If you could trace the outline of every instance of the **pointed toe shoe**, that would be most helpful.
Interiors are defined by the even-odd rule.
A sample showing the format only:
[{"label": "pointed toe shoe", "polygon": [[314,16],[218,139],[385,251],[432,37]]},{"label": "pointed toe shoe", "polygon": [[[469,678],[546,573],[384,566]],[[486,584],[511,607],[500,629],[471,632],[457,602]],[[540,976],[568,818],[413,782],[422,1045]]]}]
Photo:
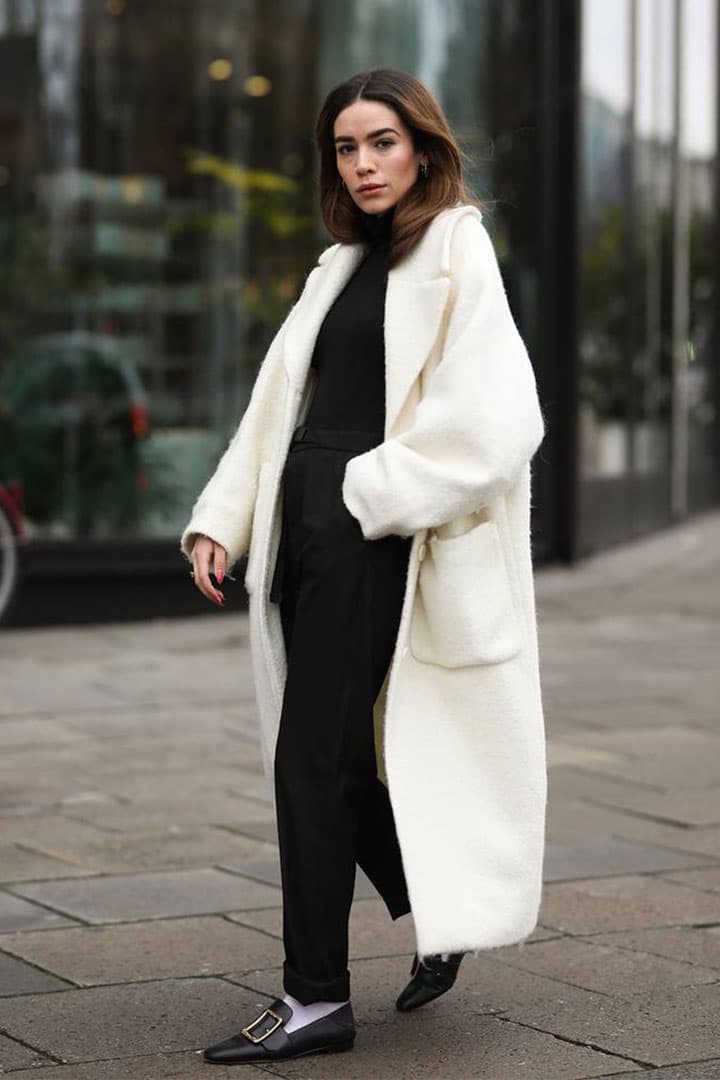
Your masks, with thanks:
[{"label": "pointed toe shoe", "polygon": [[431,1001],[448,991],[455,983],[464,952],[450,953],[447,960],[442,960],[442,954],[429,954],[420,961],[417,952],[414,957],[410,973],[410,981],[397,998],[395,1007],[400,1011],[410,1011]]}]

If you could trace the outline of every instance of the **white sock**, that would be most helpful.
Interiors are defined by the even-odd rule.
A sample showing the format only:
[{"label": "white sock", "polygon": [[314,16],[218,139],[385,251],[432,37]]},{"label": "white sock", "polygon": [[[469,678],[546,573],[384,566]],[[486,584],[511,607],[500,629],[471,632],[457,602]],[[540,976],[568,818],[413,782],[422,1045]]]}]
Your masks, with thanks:
[{"label": "white sock", "polygon": [[291,995],[286,993],[282,999],[293,1009],[293,1015],[284,1026],[285,1031],[289,1033],[323,1017],[340,1008],[348,1002],[336,1002],[319,1001],[304,1005]]}]

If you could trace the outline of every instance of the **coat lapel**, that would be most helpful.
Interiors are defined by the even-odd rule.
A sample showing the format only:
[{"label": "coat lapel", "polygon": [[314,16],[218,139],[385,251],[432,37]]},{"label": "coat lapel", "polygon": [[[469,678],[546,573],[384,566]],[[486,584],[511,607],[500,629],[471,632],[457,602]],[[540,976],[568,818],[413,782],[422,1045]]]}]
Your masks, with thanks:
[{"label": "coat lapel", "polygon": [[327,312],[340,293],[361,260],[363,249],[362,244],[340,245],[333,257],[315,267],[308,276],[302,296],[288,323],[283,351],[285,365],[291,385],[302,388],[307,376],[317,335]]},{"label": "coat lapel", "polygon": [[[448,295],[450,280],[446,275],[416,280],[411,273],[418,270],[411,255],[402,265],[389,271],[384,314],[386,412],[385,435],[389,434],[412,386],[420,372],[437,337]],[[298,389],[305,384],[317,336],[326,314],[361,261],[364,249],[362,244],[339,245],[334,255],[315,267],[308,278],[302,298],[288,324],[283,352],[286,369],[291,385]]]},{"label": "coat lapel", "polygon": [[390,433],[411,388],[420,372],[437,337],[448,295],[450,279],[444,276],[418,281],[401,276],[401,267],[389,271],[385,313],[386,385],[386,437]]}]

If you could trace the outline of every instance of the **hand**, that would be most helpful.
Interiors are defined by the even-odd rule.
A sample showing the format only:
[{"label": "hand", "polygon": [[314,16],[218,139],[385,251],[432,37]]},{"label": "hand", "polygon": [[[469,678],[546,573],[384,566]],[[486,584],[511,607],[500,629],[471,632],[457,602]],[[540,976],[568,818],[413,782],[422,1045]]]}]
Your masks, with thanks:
[{"label": "hand", "polygon": [[214,587],[210,579],[210,573],[213,572],[218,584],[221,584],[225,575],[227,562],[227,551],[223,546],[204,535],[200,535],[196,540],[191,553],[193,568],[193,574],[194,584],[204,595],[218,606],[224,606],[224,594]]}]

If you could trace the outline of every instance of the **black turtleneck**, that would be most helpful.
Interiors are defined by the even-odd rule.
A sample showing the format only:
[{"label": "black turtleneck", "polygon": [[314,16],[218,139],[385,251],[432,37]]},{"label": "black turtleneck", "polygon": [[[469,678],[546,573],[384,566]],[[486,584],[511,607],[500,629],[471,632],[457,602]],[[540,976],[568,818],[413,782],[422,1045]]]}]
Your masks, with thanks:
[{"label": "black turtleneck", "polygon": [[317,373],[317,383],[305,422],[308,427],[377,432],[382,442],[385,417],[385,376],[384,313],[393,208],[380,215],[360,213],[367,250],[365,256],[328,311],[318,333],[311,362]]}]

